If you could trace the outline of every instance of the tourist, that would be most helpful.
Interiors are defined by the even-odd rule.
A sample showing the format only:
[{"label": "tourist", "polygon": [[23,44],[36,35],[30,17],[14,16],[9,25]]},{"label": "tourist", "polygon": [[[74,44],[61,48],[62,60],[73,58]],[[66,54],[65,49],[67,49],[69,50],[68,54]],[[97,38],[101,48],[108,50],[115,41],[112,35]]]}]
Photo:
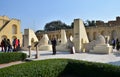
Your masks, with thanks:
[{"label": "tourist", "polygon": [[19,51],[20,49],[20,40],[19,39],[17,40],[18,44],[17,49],[15,50]]},{"label": "tourist", "polygon": [[120,47],[120,43],[117,37],[116,42],[116,48],[118,51]]},{"label": "tourist", "polygon": [[51,40],[52,46],[53,55],[57,54],[56,53],[56,47],[57,43],[55,38]]},{"label": "tourist", "polygon": [[8,38],[7,41],[8,52],[12,51],[12,45],[10,44],[10,40]]},{"label": "tourist", "polygon": [[4,46],[3,44],[4,50],[6,53],[7,51],[7,46],[8,46],[6,38],[4,38],[3,42]]},{"label": "tourist", "polygon": [[17,51],[18,43],[18,39],[16,37],[13,41],[13,51]]},{"label": "tourist", "polygon": [[112,42],[113,49],[115,49],[115,45],[116,45],[115,39],[113,39]]},{"label": "tourist", "polygon": [[4,40],[2,40],[1,43],[1,50],[3,53],[4,49]]}]

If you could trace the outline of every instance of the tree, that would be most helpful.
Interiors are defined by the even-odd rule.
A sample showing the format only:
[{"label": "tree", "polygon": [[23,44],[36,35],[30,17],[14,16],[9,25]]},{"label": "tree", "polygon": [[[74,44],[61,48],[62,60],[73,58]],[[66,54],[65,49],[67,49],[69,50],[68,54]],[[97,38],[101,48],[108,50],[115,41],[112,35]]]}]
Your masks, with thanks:
[{"label": "tree", "polygon": [[74,28],[74,22],[71,23],[71,28]]},{"label": "tree", "polygon": [[[71,28],[74,28],[74,22],[71,23]],[[83,22],[85,26],[86,26],[86,23]]]},{"label": "tree", "polygon": [[53,31],[62,29],[66,29],[71,28],[71,27],[62,22],[58,20],[59,21],[53,21],[46,24],[44,28],[45,31]]},{"label": "tree", "polygon": [[93,19],[92,21],[88,20],[84,23],[86,27],[87,26],[96,26],[96,23]]},{"label": "tree", "polygon": [[45,31],[43,30],[38,30],[34,33],[37,34]]}]

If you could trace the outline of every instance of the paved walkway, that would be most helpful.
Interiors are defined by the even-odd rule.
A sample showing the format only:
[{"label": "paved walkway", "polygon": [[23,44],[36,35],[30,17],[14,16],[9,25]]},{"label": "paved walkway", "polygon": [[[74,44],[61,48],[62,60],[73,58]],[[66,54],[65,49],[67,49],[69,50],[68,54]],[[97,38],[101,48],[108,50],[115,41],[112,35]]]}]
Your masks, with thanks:
[{"label": "paved walkway", "polygon": [[4,64],[0,64],[0,68],[2,68],[10,66],[20,64],[25,62],[19,61],[15,61],[17,62],[12,62]]},{"label": "paved walkway", "polygon": [[[116,65],[120,65],[120,52],[114,51],[113,53],[109,54],[98,54],[84,53],[79,53],[71,54],[68,52],[57,52],[56,55],[52,55],[52,52],[50,51],[39,51],[39,55],[40,54],[38,59],[35,59],[35,53],[36,55],[35,51],[32,51],[32,58],[30,58],[28,59],[35,60],[42,60],[46,59],[59,58],[66,58],[71,59],[82,60],[95,62],[108,63]],[[24,53],[28,54],[28,51],[21,51]]]},{"label": "paved walkway", "polygon": [[[68,52],[57,52],[56,55],[52,55],[52,52],[50,51],[39,51],[39,58],[37,59],[35,59],[35,56],[36,52],[35,51],[31,51],[32,53],[32,57],[31,58],[27,58],[27,59],[34,60],[42,60],[46,59],[61,58],[73,59],[80,60],[89,61],[94,62],[107,63],[115,65],[119,65],[120,67],[120,52],[116,51],[112,52],[114,53],[108,54],[98,54],[84,53],[79,53],[71,54]],[[0,68],[2,68],[13,65],[22,63],[24,62],[19,61],[17,62],[13,62],[5,64],[0,64]],[[27,54],[28,55],[29,54],[28,51],[20,51]]]}]

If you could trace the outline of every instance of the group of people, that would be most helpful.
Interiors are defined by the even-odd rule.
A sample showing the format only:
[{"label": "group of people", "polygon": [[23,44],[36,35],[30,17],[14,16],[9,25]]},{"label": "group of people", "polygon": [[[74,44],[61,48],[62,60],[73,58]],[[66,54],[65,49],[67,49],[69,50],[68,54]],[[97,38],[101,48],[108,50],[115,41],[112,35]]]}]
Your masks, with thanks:
[{"label": "group of people", "polygon": [[0,47],[1,45],[1,51],[4,52],[9,52],[16,51],[20,49],[20,40],[16,38],[15,38],[12,43],[11,45],[10,39],[8,39],[4,38],[1,42]]},{"label": "group of people", "polygon": [[112,42],[113,49],[119,50],[120,48],[120,41],[117,39],[119,38],[115,39],[117,40],[113,39]]}]

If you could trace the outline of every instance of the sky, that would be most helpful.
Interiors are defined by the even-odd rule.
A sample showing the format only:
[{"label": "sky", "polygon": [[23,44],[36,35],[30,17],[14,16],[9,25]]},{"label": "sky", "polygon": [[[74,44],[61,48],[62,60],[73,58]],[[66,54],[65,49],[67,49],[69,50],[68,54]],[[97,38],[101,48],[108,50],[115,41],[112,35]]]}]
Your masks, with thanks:
[{"label": "sky", "polygon": [[25,29],[29,28],[34,30],[35,31],[39,30],[43,30],[46,23],[48,23],[52,21],[60,20],[65,23],[69,25],[73,22],[74,19],[79,18],[83,20],[83,21],[90,20],[101,20],[106,22],[110,20],[115,20],[117,16],[120,16],[120,0],[0,0],[0,16],[4,16],[3,15],[10,17],[8,18],[15,18],[21,20],[21,32],[24,32],[24,28]]}]

